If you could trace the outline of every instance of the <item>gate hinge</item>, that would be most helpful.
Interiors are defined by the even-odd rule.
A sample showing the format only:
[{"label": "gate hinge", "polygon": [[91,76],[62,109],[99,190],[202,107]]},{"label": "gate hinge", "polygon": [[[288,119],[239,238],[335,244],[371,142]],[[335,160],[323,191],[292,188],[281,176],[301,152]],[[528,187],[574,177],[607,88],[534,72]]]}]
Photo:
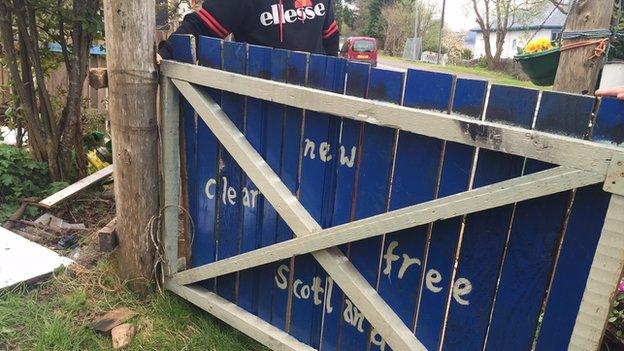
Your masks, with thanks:
[{"label": "gate hinge", "polygon": [[605,182],[603,186],[604,191],[619,195],[624,196],[624,156],[621,152],[613,155],[613,157],[607,171]]}]

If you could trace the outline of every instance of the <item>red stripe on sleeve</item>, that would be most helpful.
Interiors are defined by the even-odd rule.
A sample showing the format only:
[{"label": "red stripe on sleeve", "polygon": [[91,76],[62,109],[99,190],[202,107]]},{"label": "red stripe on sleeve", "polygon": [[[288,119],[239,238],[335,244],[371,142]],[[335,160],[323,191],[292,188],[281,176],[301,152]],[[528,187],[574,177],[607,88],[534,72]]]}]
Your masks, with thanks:
[{"label": "red stripe on sleeve", "polygon": [[325,34],[323,35],[323,39],[326,39],[332,36],[338,32],[338,28],[337,26],[333,26],[331,30]]},{"label": "red stripe on sleeve", "polygon": [[214,18],[214,17],[209,14],[205,9],[201,9],[198,13],[200,17],[203,21],[206,24],[219,36],[223,39],[229,35],[229,32],[222,27]]},{"label": "red stripe on sleeve", "polygon": [[336,21],[333,21],[328,28],[324,30],[324,33],[328,33],[332,31],[335,28],[333,27],[337,27],[337,25]]}]

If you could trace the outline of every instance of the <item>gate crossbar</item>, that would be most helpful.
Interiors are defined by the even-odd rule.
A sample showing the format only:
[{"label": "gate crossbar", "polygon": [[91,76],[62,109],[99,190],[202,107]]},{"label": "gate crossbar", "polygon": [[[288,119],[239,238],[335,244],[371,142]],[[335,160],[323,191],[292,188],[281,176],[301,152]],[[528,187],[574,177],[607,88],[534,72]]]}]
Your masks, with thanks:
[{"label": "gate crossbar", "polygon": [[512,179],[447,197],[423,203],[319,231],[309,236],[295,238],[202,266],[180,272],[173,276],[173,282],[184,285],[248,269],[300,255],[422,225],[445,219],[464,215],[553,194],[602,182],[605,177],[595,173],[560,166],[549,170]]},{"label": "gate crossbar", "polygon": [[615,155],[623,155],[624,151],[617,147],[544,132],[490,122],[480,121],[471,118],[405,107],[384,102],[370,100],[274,81],[188,64],[164,62],[160,70],[167,77],[263,100],[335,116],[393,128],[435,138],[525,157],[559,165],[606,175],[610,164]]},{"label": "gate crossbar", "polygon": [[[194,87],[188,82],[172,79],[175,85],[207,125],[219,141],[280,215],[297,237],[310,235],[322,229],[321,227],[288,189],[218,105],[210,96]],[[318,262],[367,319],[375,329],[394,350],[427,350],[400,318],[377,293],[376,291],[337,247],[312,253]]]}]

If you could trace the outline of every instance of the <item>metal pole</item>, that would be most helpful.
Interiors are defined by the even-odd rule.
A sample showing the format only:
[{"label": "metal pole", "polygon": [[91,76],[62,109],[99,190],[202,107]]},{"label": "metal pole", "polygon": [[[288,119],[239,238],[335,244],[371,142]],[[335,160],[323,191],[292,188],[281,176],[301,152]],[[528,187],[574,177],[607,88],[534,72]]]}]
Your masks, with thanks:
[{"label": "metal pole", "polygon": [[442,43],[442,39],[444,27],[445,17],[445,8],[446,0],[442,0],[442,8],[441,19],[439,36],[438,51],[437,60],[437,64],[440,64],[441,59]]}]

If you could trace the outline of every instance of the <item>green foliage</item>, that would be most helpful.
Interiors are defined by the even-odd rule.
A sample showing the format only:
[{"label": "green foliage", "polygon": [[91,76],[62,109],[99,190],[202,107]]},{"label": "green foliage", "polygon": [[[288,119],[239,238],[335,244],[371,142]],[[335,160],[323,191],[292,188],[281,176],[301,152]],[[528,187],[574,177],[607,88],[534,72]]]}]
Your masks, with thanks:
[{"label": "green foliage", "polygon": [[613,304],[609,317],[608,321],[615,326],[621,328],[624,323],[624,293],[619,293],[616,298]]},{"label": "green foliage", "polygon": [[367,9],[369,16],[368,22],[365,31],[365,35],[379,39],[381,41],[383,41],[383,19],[381,15],[381,11],[383,7],[395,1],[391,0],[369,0],[368,3]]},{"label": "green foliage", "polygon": [[[438,19],[433,20],[429,28],[424,35],[422,45],[424,51],[438,52],[439,39],[440,33],[440,29],[441,21]],[[443,44],[442,49],[442,54],[447,54],[448,50]]]},{"label": "green foliage", "polygon": [[[34,161],[25,150],[20,149],[10,146],[0,144],[0,223],[5,221],[19,206],[21,198],[28,197],[42,197],[47,196],[67,186],[67,183],[60,182],[54,183],[51,182],[48,168],[46,164]],[[36,209],[29,207],[27,214],[31,216],[36,215]]]}]

